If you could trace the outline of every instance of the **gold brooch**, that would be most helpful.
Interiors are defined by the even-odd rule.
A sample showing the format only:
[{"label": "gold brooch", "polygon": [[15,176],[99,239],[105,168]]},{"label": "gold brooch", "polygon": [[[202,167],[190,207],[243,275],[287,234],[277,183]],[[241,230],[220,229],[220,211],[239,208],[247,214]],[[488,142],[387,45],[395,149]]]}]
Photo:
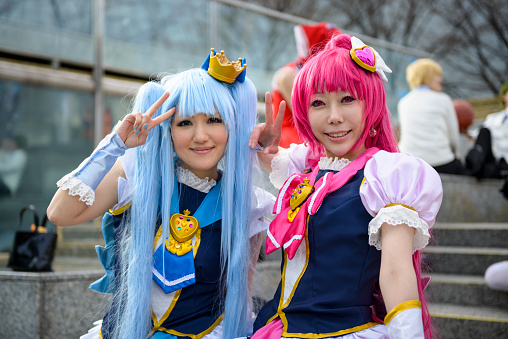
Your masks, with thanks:
[{"label": "gold brooch", "polygon": [[297,186],[293,191],[290,200],[290,209],[288,212],[288,219],[291,223],[300,209],[300,207],[305,201],[308,197],[313,191],[313,186],[309,184],[309,178],[304,178],[302,183]]},{"label": "gold brooch", "polygon": [[190,216],[190,210],[185,210],[183,215],[179,213],[173,214],[170,219],[170,238],[166,242],[166,247],[170,252],[179,256],[183,255],[189,252],[192,248],[192,237],[195,235],[199,228],[199,224],[198,220],[194,217]]}]

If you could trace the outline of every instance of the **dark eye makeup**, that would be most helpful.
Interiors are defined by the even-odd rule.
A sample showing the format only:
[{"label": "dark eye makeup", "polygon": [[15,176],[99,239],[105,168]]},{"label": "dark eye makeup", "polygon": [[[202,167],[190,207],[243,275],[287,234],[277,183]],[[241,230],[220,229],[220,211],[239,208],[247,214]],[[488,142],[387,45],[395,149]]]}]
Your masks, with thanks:
[{"label": "dark eye makeup", "polygon": [[210,117],[208,121],[208,123],[221,123],[224,121],[221,118],[217,117]]},{"label": "dark eye makeup", "polygon": [[350,103],[356,100],[355,98],[349,95],[347,96],[346,96],[343,98],[342,98],[341,102],[346,103]]},{"label": "dark eye makeup", "polygon": [[318,99],[314,100],[311,104],[311,107],[320,107],[324,105],[324,102]]}]

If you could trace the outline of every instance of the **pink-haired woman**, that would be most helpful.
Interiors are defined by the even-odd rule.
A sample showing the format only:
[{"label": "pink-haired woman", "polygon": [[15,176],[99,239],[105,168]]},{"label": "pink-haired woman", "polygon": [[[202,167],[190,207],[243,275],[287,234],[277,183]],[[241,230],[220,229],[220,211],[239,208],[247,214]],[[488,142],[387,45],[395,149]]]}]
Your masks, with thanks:
[{"label": "pink-haired woman", "polygon": [[282,279],[274,296],[261,310],[255,323],[254,338],[432,338],[430,319],[423,292],[420,250],[426,246],[442,199],[442,187],[438,173],[421,159],[399,152],[391,127],[382,80],[387,80],[383,71],[391,72],[377,52],[354,37],[340,35],[333,38],[325,48],[307,61],[296,78],[292,98],[293,115],[300,138],[307,144],[280,151],[271,161],[271,180],[282,186],[273,211],[278,214],[270,226],[267,239],[267,252],[283,247]]}]

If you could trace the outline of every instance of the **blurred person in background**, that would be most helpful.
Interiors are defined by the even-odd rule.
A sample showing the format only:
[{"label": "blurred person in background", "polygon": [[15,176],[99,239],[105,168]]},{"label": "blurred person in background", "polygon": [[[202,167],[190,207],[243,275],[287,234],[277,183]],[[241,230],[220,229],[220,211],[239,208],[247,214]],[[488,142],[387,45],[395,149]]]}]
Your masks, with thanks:
[{"label": "blurred person in background", "polygon": [[485,273],[485,280],[488,287],[492,289],[501,291],[508,292],[508,261],[503,261],[491,265],[487,269]]},{"label": "blurred person in background", "polygon": [[504,109],[496,113],[489,114],[479,131],[474,147],[468,154],[466,158],[466,165],[471,174],[479,178],[503,178],[508,176],[508,166],[507,162],[508,158],[508,82],[505,82],[500,88],[499,95],[499,99]]},{"label": "blurred person in background", "polygon": [[12,196],[17,192],[27,160],[27,156],[24,147],[24,140],[20,137],[13,137],[7,136],[2,139],[0,151],[0,197]]},{"label": "blurred person in background", "polygon": [[457,174],[465,174],[465,168],[457,157],[457,153],[459,141],[459,127],[457,118],[451,98],[446,94],[442,92],[442,67],[432,59],[422,58],[411,63],[406,69],[406,78],[411,91],[398,102],[398,113],[400,125],[400,140],[399,147],[401,152],[409,153],[424,160],[436,169],[438,173]]}]

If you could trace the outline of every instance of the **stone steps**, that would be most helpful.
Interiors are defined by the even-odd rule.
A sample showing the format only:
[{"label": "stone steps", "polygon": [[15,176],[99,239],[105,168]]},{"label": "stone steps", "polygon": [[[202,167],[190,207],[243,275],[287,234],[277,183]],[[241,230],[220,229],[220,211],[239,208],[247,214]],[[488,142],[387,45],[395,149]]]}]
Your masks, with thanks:
[{"label": "stone steps", "polygon": [[439,246],[460,246],[504,248],[508,248],[508,223],[476,223],[472,222],[450,223],[439,222],[434,227],[432,231],[433,237],[439,240],[438,243]]},{"label": "stone steps", "polygon": [[431,274],[432,279],[430,284],[427,289],[428,298],[432,301],[437,301],[442,304],[452,304],[468,306],[490,307],[504,309],[508,310],[508,293],[492,290],[486,284],[483,276],[479,276],[443,274]]},{"label": "stone steps", "polygon": [[428,246],[424,251],[424,259],[428,264],[431,272],[450,274],[483,275],[485,271],[490,265],[500,261],[508,260],[508,248],[465,247],[445,246]]},{"label": "stone steps", "polygon": [[430,302],[429,307],[433,321],[443,339],[450,338],[508,338],[508,293],[491,290],[484,281],[484,274],[489,265],[504,260],[508,260],[508,223],[500,222],[477,223],[467,222],[458,222],[448,223],[440,222],[434,226],[432,246],[427,246],[424,251],[424,260],[429,266],[432,279],[427,291]]},{"label": "stone steps", "polygon": [[454,339],[458,338],[465,339],[473,338],[508,339],[508,311],[489,307],[469,306],[450,304],[442,304],[436,303],[429,306],[434,325],[442,339]]},{"label": "stone steps", "polygon": [[90,222],[70,227],[59,227],[59,237],[60,237],[56,252],[56,256],[61,257],[90,258],[98,258],[95,249],[95,245],[104,245],[104,239],[101,230],[100,218],[99,218]]}]

